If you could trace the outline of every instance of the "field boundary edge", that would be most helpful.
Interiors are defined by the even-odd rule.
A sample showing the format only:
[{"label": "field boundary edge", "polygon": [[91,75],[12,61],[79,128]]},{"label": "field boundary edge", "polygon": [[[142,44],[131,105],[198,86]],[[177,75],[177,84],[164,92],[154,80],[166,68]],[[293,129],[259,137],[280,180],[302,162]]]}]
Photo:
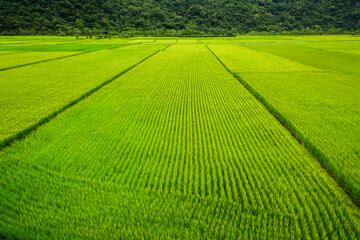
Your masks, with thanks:
[{"label": "field boundary edge", "polygon": [[107,80],[96,86],[72,101],[61,108],[55,111],[49,115],[41,119],[36,123],[10,137],[0,141],[0,152],[5,148],[10,146],[14,142],[22,139],[43,125],[47,123],[61,113],[65,111],[78,103],[91,95],[101,89],[101,88],[115,80],[124,74],[137,66],[152,57],[158,53],[167,49],[171,45],[169,45],[164,48],[158,50],[131,66],[119,73]]},{"label": "field boundary edge", "polygon": [[268,101],[260,94],[237,73],[230,70],[212,50],[205,44],[206,47],[225,69],[246,88],[275,118],[300,144],[304,146],[313,157],[318,161],[321,166],[327,173],[331,178],[335,180],[340,187],[357,207],[360,208],[360,201],[354,193],[338,178],[326,164],[329,160],[323,152],[319,149],[309,140],[282,114]]}]

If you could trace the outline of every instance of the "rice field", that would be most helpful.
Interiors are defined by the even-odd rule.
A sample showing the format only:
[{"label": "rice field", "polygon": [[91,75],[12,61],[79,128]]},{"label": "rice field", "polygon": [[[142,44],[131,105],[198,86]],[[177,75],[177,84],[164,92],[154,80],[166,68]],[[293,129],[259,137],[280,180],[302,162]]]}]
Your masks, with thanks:
[{"label": "rice field", "polygon": [[[18,134],[37,125],[59,110],[106,82],[111,80],[119,74],[155,52],[165,47],[164,45],[143,46],[137,45],[132,45],[109,50],[105,50],[88,53],[66,58],[57,59],[4,71],[0,71],[0,100],[2,109],[0,113],[0,144],[5,144]],[[29,55],[33,55],[32,51]]]},{"label": "rice field", "polygon": [[[300,51],[289,51],[290,48],[299,49],[294,45],[266,48],[265,46],[259,47],[211,45],[210,47],[229,68],[235,72],[273,107],[282,115],[284,122],[289,122],[289,126],[310,148],[314,148],[315,153],[331,171],[352,193],[355,198],[360,199],[360,94],[356,89],[360,89],[360,78],[355,74],[346,74],[348,68],[342,68],[343,59],[339,59],[337,67],[341,70],[320,69],[313,65],[306,65],[302,63],[305,58],[305,54],[299,61],[295,61]],[[270,54],[276,48],[279,52],[293,56],[288,58]],[[360,61],[353,61],[353,71],[360,71]],[[329,61],[328,66],[337,64],[329,60],[329,55],[326,51],[322,56]],[[318,56],[317,61],[323,65]],[[264,49],[265,53],[257,49]],[[309,62],[317,60],[312,58]]]},{"label": "rice field", "polygon": [[[0,135],[5,147],[0,152],[0,238],[19,239],[300,239],[360,239],[360,213],[357,191],[359,187],[358,153],[360,129],[357,75],[324,68],[274,54],[266,49],[258,50],[223,39],[206,44],[207,39],[155,39],[144,42],[139,39],[128,40],[138,44],[88,52],[75,56],[0,71]],[[297,48],[296,43],[286,43],[291,47]],[[247,41],[262,41],[251,37]],[[93,45],[103,43],[94,41]]]}]

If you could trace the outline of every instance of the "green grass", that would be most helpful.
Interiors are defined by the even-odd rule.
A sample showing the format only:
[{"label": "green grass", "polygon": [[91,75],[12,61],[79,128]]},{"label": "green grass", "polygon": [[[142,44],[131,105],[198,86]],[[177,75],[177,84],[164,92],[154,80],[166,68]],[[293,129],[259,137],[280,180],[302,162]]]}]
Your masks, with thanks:
[{"label": "green grass", "polygon": [[292,129],[321,159],[331,171],[347,188],[356,198],[360,199],[360,114],[360,93],[355,90],[360,88],[360,82],[355,78],[342,73],[315,69],[284,58],[238,46],[211,45],[210,47],[231,70],[235,72],[273,107],[277,111],[284,117],[283,121],[289,125]]},{"label": "green grass", "polygon": [[10,138],[36,124],[40,121],[79,97],[133,65],[160,49],[164,48],[164,45],[155,45],[153,46],[131,46],[109,50],[105,50],[47,62],[0,72],[0,101],[1,105],[0,120],[0,142],[4,143]]},{"label": "green grass", "polygon": [[206,239],[355,239],[360,235],[359,209],[352,203],[345,193],[303,146],[277,121],[259,101],[234,78],[223,67],[206,47],[200,44],[185,44],[172,46],[156,54],[54,119],[25,138],[0,153],[0,233],[4,236],[33,239],[42,238],[87,238]]}]

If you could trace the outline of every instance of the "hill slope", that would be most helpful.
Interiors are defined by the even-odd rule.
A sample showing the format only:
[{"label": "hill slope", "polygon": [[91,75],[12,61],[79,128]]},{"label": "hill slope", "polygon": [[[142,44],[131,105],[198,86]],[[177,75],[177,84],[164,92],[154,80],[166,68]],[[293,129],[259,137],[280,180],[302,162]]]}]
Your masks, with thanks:
[{"label": "hill slope", "polygon": [[339,29],[344,30],[358,30],[360,22],[359,2],[352,0],[340,1],[332,0],[236,0],[121,0],[0,0],[0,34],[56,34],[60,35],[71,34],[97,34],[102,33],[107,34],[123,32],[161,35],[168,34],[227,34],[246,33],[252,31],[284,31],[303,30],[307,28],[321,30]]}]

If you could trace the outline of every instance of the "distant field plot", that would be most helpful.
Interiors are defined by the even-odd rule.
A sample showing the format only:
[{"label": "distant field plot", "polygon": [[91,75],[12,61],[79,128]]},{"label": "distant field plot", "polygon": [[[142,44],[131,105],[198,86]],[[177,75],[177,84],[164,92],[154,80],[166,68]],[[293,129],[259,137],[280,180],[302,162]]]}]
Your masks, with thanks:
[{"label": "distant field plot", "polygon": [[347,42],[316,42],[297,44],[302,46],[315,48],[323,50],[360,50],[360,38],[359,41]]},{"label": "distant field plot", "polygon": [[[242,42],[252,42],[256,43],[267,42],[283,42],[294,41],[294,36],[237,36],[239,37],[231,38],[231,41]],[[227,39],[228,38],[214,38],[215,41],[219,39],[222,39],[224,44]]]},{"label": "distant field plot", "polygon": [[326,51],[309,47],[305,44],[301,45],[289,44],[272,44],[271,46],[264,44],[248,44],[243,46],[251,49],[258,50],[289,59],[290,60],[298,62],[305,65],[325,70],[332,71],[336,71],[344,73],[360,78],[360,56],[358,55],[332,51]]},{"label": "distant field plot", "polygon": [[105,40],[99,39],[92,40],[90,39],[84,39],[76,42],[74,43],[83,44],[101,44],[99,45],[106,44],[127,44],[133,41],[129,39],[103,39]]},{"label": "distant field plot", "polygon": [[6,45],[7,46],[26,46],[30,45],[34,46],[39,45],[56,45],[70,43],[76,42],[74,38],[72,41],[65,42],[63,41],[1,41],[0,39],[0,46]]},{"label": "distant field plot", "polygon": [[309,36],[303,35],[305,36],[290,36],[293,38],[297,41],[303,41],[320,42],[339,41],[360,41],[360,36],[358,35],[307,35]]},{"label": "distant field plot", "polygon": [[329,238],[355,239],[360,233],[359,211],[333,180],[301,144],[269,113],[265,107],[228,73],[204,45],[199,44],[173,45],[158,53],[56,118],[30,135],[0,153],[0,219],[0,234],[14,238],[38,238],[42,237],[85,238],[208,239],[325,239]]},{"label": "distant field plot", "polygon": [[46,41],[49,42],[65,42],[72,41],[76,39],[75,37],[71,36],[63,37],[65,36],[60,37],[58,36],[0,36],[0,42],[4,41],[8,41],[27,42],[31,41],[36,42]]},{"label": "distant field plot", "polygon": [[0,72],[0,101],[1,105],[0,118],[0,142],[35,124],[41,119],[46,117],[50,114],[77,98],[91,89],[106,81],[160,49],[165,47],[160,45],[152,46],[130,46],[116,49],[100,51],[62,59],[9,70]]},{"label": "distant field plot", "polygon": [[125,45],[125,43],[100,44],[72,43],[62,43],[64,44],[52,45],[0,45],[0,52],[4,50],[5,51],[25,51],[38,52],[42,51],[46,52],[55,51],[60,51],[81,52],[87,52],[100,50],[104,49],[120,47]]},{"label": "distant field plot", "polygon": [[178,40],[177,38],[177,43],[182,44],[194,44],[199,43],[199,40],[197,39],[183,39],[179,38]]},{"label": "distant field plot", "polygon": [[79,43],[79,42],[75,40],[77,39],[73,39],[70,41],[40,41],[30,42],[24,43],[27,45],[55,45],[67,44],[74,43]]},{"label": "distant field plot", "polygon": [[3,55],[13,54],[22,53],[19,51],[20,52],[12,51],[0,51],[0,56]]},{"label": "distant field plot", "polygon": [[335,35],[333,36],[329,35],[323,36],[248,36],[226,37],[200,38],[198,39],[205,43],[221,44],[238,43],[275,43],[298,42],[304,42],[309,43],[314,42],[314,46],[319,42],[330,42],[330,45],[332,42],[345,41],[360,41],[360,37],[356,36],[348,35]]},{"label": "distant field plot", "polygon": [[177,42],[177,40],[175,39],[155,39],[157,40],[153,43],[156,44],[173,44]]},{"label": "distant field plot", "polygon": [[[320,150],[326,157],[325,164],[356,197],[360,199],[360,103],[360,82],[355,78],[343,73],[328,71],[312,71],[309,67],[278,56],[273,56],[273,62],[265,52],[252,50],[238,46],[227,46],[215,45],[210,47],[229,68],[236,72],[252,87],[291,122],[303,136]],[[332,61],[325,57],[322,61]],[[336,60],[341,62],[341,58]]]},{"label": "distant field plot", "polygon": [[0,53],[0,71],[5,68],[8,68],[31,63],[41,61],[72,55],[79,53],[77,52],[67,52],[69,51],[61,52],[26,52],[14,54],[10,54],[1,55],[1,50]]},{"label": "distant field plot", "polygon": [[40,44],[42,42],[32,41],[18,41],[0,40],[0,46],[18,46],[27,45],[32,43],[36,44]]},{"label": "distant field plot", "polygon": [[152,43],[156,41],[157,40],[152,38],[149,38],[145,39],[133,39],[129,42],[132,43]]},{"label": "distant field plot", "polygon": [[330,50],[332,51],[341,52],[351,54],[360,54],[360,50]]},{"label": "distant field plot", "polygon": [[225,58],[224,61],[226,61],[226,66],[235,72],[275,72],[318,71],[323,71],[316,68],[304,65],[296,62],[272,55],[272,54],[260,51],[256,51],[243,47],[243,45],[230,45],[214,44],[209,46],[210,48],[215,50],[220,56]]}]

